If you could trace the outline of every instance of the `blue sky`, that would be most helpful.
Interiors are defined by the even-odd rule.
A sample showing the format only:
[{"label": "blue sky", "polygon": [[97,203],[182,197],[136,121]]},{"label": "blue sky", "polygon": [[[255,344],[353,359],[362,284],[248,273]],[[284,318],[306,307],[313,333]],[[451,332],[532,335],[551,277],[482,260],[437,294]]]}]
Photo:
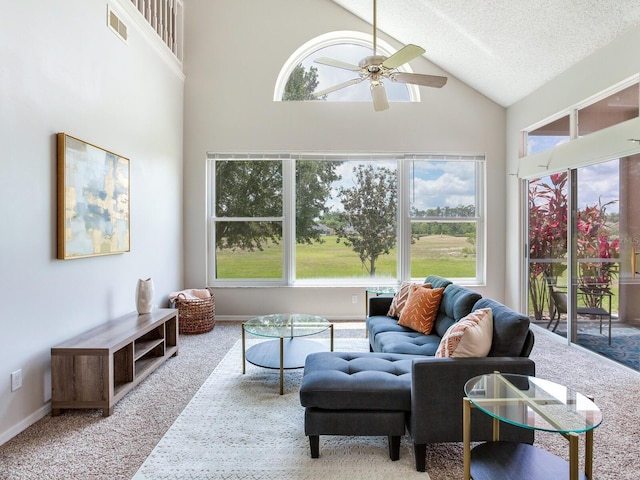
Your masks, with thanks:
[{"label": "blue sky", "polygon": [[[475,204],[475,170],[472,162],[416,161],[415,165],[414,176],[411,183],[411,206],[421,210],[438,207],[455,207],[462,205]],[[353,168],[357,165],[367,162],[348,161],[341,164],[336,171],[342,177],[340,181],[334,182],[331,194],[332,198],[328,203],[333,211],[342,211],[342,205],[337,199],[339,187],[349,188],[354,185],[353,178]],[[375,165],[396,171],[396,161],[376,161]],[[399,160],[401,161],[412,162],[412,160]]]}]

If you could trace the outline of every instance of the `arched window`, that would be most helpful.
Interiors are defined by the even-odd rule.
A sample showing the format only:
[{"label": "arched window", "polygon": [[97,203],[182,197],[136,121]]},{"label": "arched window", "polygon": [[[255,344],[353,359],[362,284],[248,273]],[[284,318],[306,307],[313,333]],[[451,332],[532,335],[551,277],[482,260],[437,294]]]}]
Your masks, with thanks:
[{"label": "arched window", "polygon": [[[315,91],[319,91],[332,86],[358,77],[358,73],[348,70],[314,63],[315,58],[326,57],[356,65],[365,57],[372,55],[373,41],[372,36],[361,32],[343,31],[336,31],[319,36],[306,43],[296,50],[283,65],[276,82],[274,93],[274,101],[284,101],[283,97],[288,80],[298,65],[302,65],[306,73],[312,67],[316,68],[318,84]],[[331,93],[326,97],[326,101],[370,101],[371,97],[368,80]],[[407,101],[416,102],[420,101],[419,89],[415,85],[390,82],[385,80],[385,88],[390,102]],[[377,38],[377,54],[387,56],[397,51],[385,42]],[[397,69],[403,72],[413,72],[407,63]]]}]

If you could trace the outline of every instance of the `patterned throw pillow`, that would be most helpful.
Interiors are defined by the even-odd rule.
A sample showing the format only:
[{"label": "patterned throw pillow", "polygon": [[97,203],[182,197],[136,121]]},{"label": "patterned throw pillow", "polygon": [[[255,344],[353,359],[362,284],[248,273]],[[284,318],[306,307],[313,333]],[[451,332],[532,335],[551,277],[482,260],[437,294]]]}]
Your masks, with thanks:
[{"label": "patterned throw pillow", "polygon": [[491,349],[493,330],[493,320],[491,308],[484,308],[476,310],[454,324],[447,330],[442,338],[435,355],[437,357],[486,357]]},{"label": "patterned throw pillow", "polygon": [[411,288],[420,287],[431,288],[431,284],[420,284],[409,282],[402,282],[399,290],[394,297],[390,306],[387,316],[398,318],[400,315],[403,308],[406,303]]},{"label": "patterned throw pillow", "polygon": [[409,293],[408,298],[399,318],[398,324],[426,334],[430,334],[438,311],[443,294],[444,288],[416,288],[411,288]]}]

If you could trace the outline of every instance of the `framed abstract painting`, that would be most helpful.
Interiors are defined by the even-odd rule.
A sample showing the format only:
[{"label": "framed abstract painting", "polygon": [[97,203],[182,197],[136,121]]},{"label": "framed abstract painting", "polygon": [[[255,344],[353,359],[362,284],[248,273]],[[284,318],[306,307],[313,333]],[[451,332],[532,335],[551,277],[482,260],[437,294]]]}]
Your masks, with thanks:
[{"label": "framed abstract painting", "polygon": [[57,187],[58,193],[58,235],[57,258],[62,259],[70,259],[95,256],[126,253],[130,251],[130,191],[129,180],[130,168],[128,159],[64,133],[57,133],[58,159]]}]

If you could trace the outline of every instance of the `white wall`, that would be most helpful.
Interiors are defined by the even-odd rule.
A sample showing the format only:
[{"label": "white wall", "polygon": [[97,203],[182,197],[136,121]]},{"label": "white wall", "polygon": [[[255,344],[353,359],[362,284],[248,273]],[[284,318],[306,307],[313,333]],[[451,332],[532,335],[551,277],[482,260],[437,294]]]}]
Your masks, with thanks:
[{"label": "white wall", "polygon": [[[106,26],[107,4],[106,0],[69,0],[62,2],[25,1],[4,2],[0,22],[0,141],[2,148],[0,179],[0,297],[3,309],[0,342],[0,444],[48,412],[50,395],[50,347],[113,317],[135,310],[135,286],[138,278],[154,277],[158,304],[170,292],[182,286],[182,170],[183,78],[162,59],[130,23],[128,45],[121,41]],[[56,132],[65,132],[130,158],[131,208],[131,253],[65,261],[56,259]],[[10,372],[22,368],[24,381],[22,389],[10,392]]]},{"label": "white wall", "polygon": [[[505,110],[451,76],[444,89],[421,89],[422,103],[397,103],[385,112],[375,113],[368,102],[341,103],[321,102],[272,102],[274,86],[282,65],[298,47],[317,36],[335,30],[353,30],[371,33],[371,27],[333,3],[325,0],[290,1],[284,0],[231,2],[219,0],[191,0],[186,4],[185,73],[185,186],[185,277],[188,288],[206,285],[206,210],[205,161],[207,152],[294,151],[486,153],[488,169],[488,266],[487,287],[477,289],[500,299],[503,289],[504,256]],[[240,317],[276,311],[303,311],[335,318],[362,318],[364,314],[364,294],[361,286],[356,288],[217,289],[217,317]],[[419,59],[412,63],[415,72],[439,74],[443,72],[425,60]],[[358,305],[351,304],[351,294],[360,295]],[[396,48],[401,47],[394,39],[384,38]]]},{"label": "white wall", "polygon": [[[541,176],[601,160],[628,155],[638,151],[638,146],[628,142],[627,138],[638,138],[640,134],[640,120],[635,119],[570,142],[558,148],[527,158],[519,159],[520,132],[534,124],[587,99],[637,74],[640,70],[640,56],[629,53],[636,52],[640,43],[640,26],[631,30],[552,80],[536,91],[508,109],[506,138],[507,152],[507,172],[518,173],[521,178]],[[515,307],[525,308],[526,297],[523,292],[526,271],[522,264],[525,243],[521,222],[520,185],[516,176],[508,176],[506,194],[507,202],[507,257],[505,301]]]}]

